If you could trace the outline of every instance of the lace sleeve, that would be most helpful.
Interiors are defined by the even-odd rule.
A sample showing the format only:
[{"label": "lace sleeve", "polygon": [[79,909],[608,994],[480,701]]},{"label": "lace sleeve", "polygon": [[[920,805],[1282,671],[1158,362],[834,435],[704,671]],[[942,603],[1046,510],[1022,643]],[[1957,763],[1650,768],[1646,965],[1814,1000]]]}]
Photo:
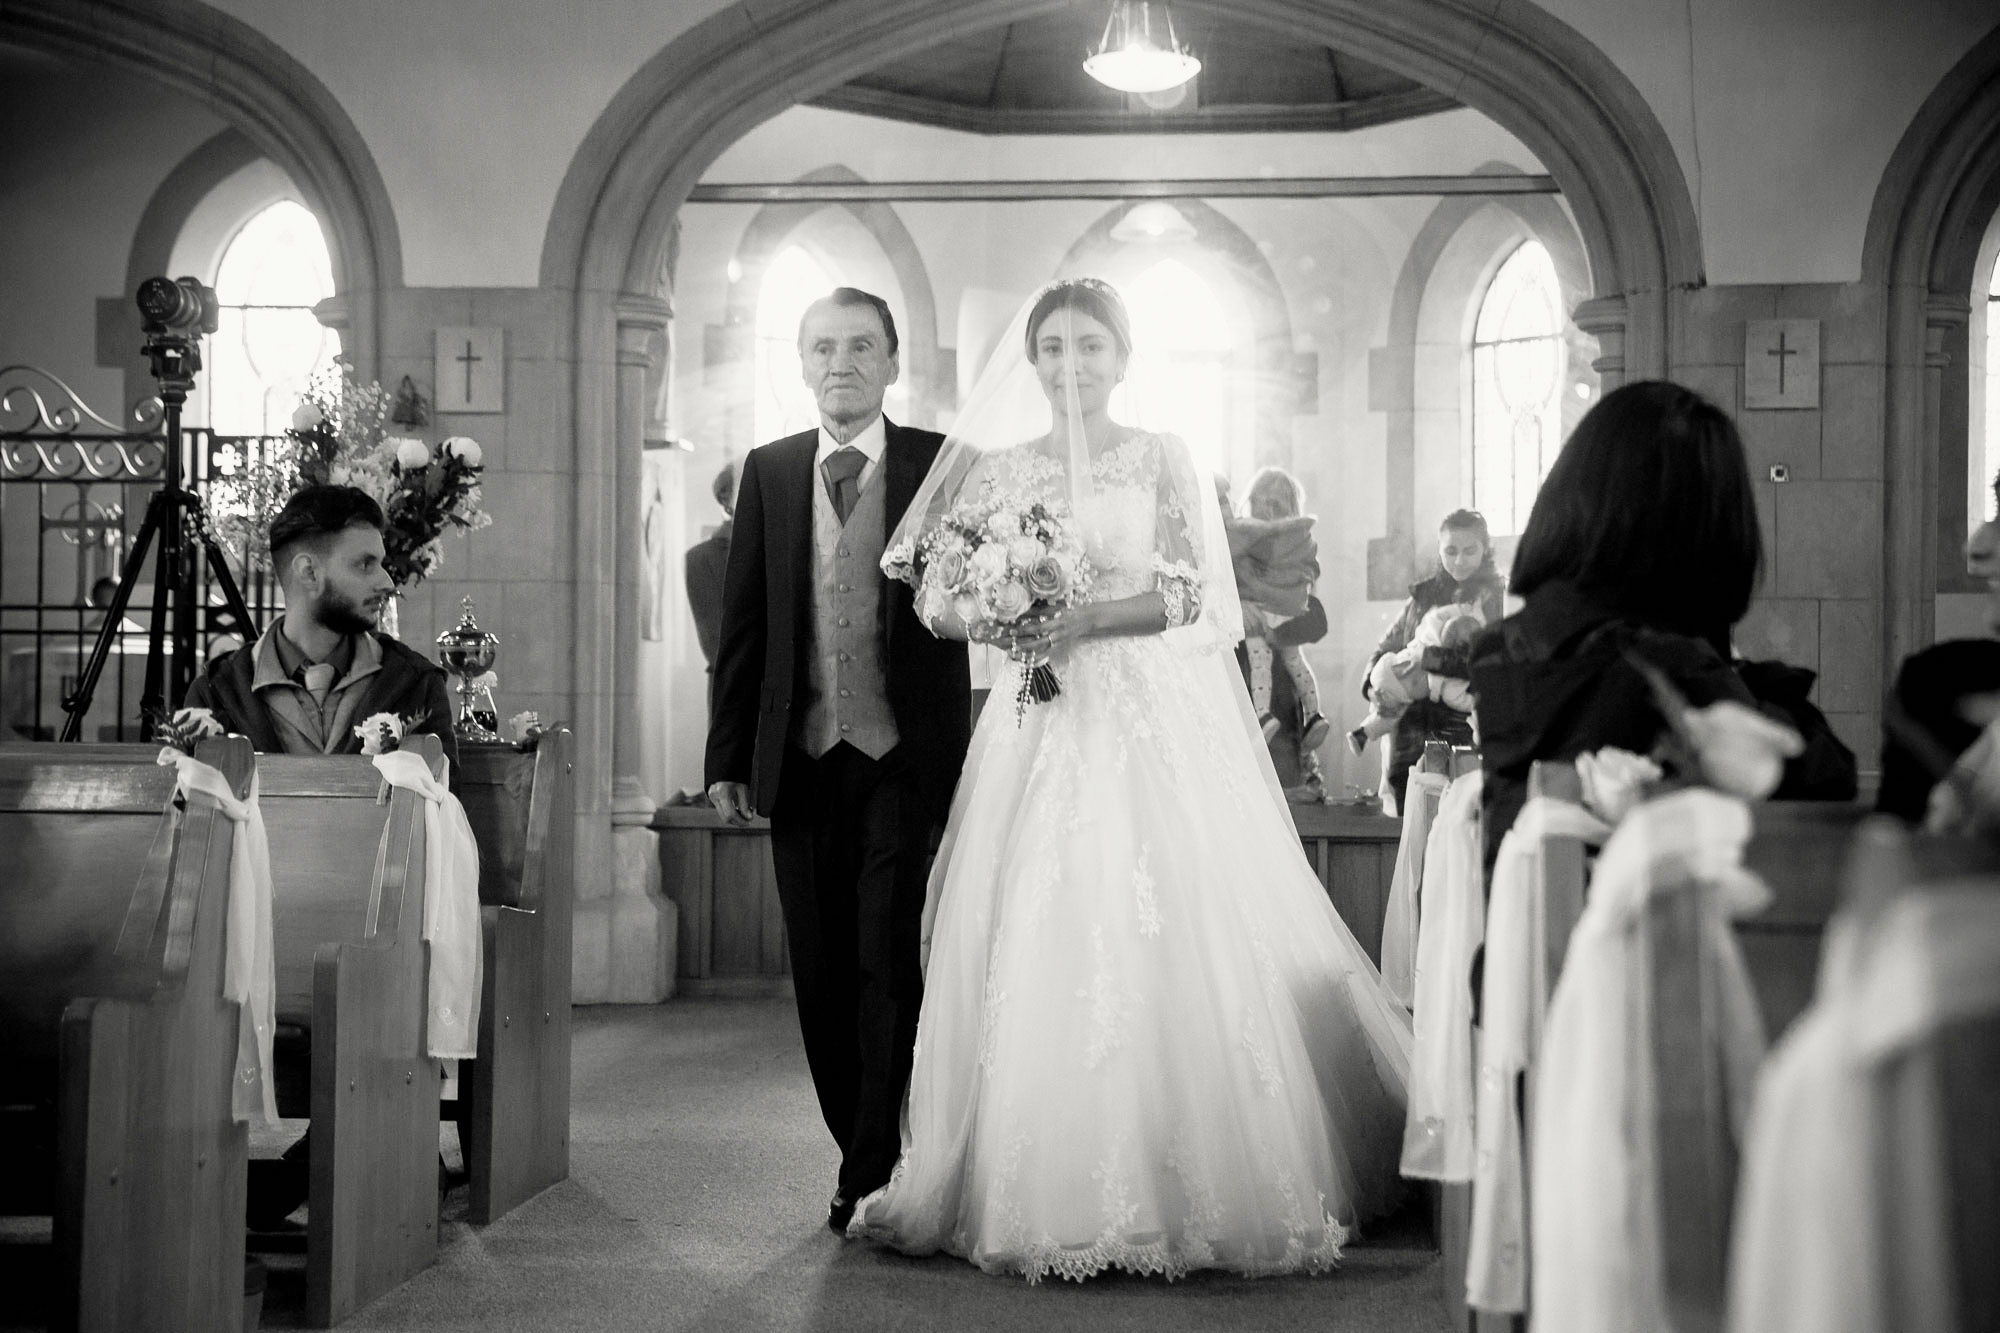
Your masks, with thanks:
[{"label": "lace sleeve", "polygon": [[1203,581],[1200,515],[1189,510],[1201,501],[1185,483],[1171,455],[1179,441],[1165,436],[1158,441],[1160,460],[1156,488],[1157,504],[1155,553],[1152,561],[1157,585],[1165,603],[1166,629],[1190,625],[1201,617],[1203,606]]}]

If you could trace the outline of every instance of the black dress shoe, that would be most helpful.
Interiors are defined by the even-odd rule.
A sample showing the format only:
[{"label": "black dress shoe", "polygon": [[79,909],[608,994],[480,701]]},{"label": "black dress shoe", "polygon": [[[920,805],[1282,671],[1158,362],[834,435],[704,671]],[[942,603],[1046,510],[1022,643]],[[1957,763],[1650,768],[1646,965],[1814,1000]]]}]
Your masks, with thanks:
[{"label": "black dress shoe", "polygon": [[855,1211],[856,1201],[850,1198],[842,1191],[836,1190],[830,1201],[827,1226],[835,1232],[844,1235]]}]

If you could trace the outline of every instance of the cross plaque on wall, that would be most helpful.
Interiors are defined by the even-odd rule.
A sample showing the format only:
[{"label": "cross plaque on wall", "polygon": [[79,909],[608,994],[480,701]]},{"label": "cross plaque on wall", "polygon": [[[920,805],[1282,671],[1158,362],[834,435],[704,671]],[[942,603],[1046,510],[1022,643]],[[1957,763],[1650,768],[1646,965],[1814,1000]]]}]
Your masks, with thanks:
[{"label": "cross plaque on wall", "polygon": [[441,327],[436,330],[435,357],[435,410],[447,413],[499,413],[504,411],[504,367],[503,330],[498,328]]},{"label": "cross plaque on wall", "polygon": [[1750,409],[1814,409],[1820,406],[1820,321],[1808,319],[1747,320],[1746,331],[1743,408]]}]

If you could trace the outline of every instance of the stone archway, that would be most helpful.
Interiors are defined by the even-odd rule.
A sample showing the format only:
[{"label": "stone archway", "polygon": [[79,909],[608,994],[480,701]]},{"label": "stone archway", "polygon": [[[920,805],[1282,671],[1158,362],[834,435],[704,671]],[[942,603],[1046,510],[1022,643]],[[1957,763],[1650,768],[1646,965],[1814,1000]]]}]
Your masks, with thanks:
[{"label": "stone archway", "polygon": [[0,8],[0,39],[39,51],[98,60],[167,87],[211,107],[293,180],[325,228],[338,296],[321,308],[322,320],[339,329],[358,371],[371,376],[381,347],[381,292],[402,286],[401,242],[386,187],[358,130],[330,92],[305,66],[245,23],[196,0],[101,0],[85,6],[58,0],[20,0]]},{"label": "stone archway", "polygon": [[[619,603],[640,586],[636,496],[649,380],[673,311],[658,286],[679,209],[710,164],[735,141],[772,115],[879,65],[961,34],[1047,11],[1050,0],[737,0],[673,40],[623,86],[587,134],[559,190],[541,253],[541,286],[571,294],[576,460],[573,644],[574,710],[583,764],[579,811],[611,811],[617,791],[637,796],[636,757],[625,754],[630,730],[616,724],[635,704],[637,635]],[[1455,96],[1514,134],[1543,163],[1562,191],[1589,255],[1593,297],[1575,317],[1601,344],[1599,367],[1608,381],[1666,373],[1673,291],[1703,284],[1700,234],[1685,177],[1663,128],[1629,79],[1575,30],[1531,4],[1481,5],[1448,0],[1180,0],[1223,20],[1335,46]]]},{"label": "stone archway", "polygon": [[1903,657],[1929,644],[1934,634],[1935,596],[1968,586],[1957,568],[1964,530],[1963,483],[1968,387],[1965,377],[1969,296],[1982,242],[2000,207],[2000,30],[1995,30],[1963,57],[1927,99],[1899,142],[1874,196],[1863,252],[1862,287],[1881,301],[1885,320],[1886,377],[1884,406],[1885,560],[1883,571],[1884,678],[1890,680]]}]

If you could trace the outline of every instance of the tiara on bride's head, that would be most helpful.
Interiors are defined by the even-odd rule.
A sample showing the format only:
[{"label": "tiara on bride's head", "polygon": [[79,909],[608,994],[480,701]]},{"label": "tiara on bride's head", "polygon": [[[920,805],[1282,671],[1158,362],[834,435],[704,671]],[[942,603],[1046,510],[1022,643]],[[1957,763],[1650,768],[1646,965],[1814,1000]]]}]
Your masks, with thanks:
[{"label": "tiara on bride's head", "polygon": [[1048,283],[1038,292],[1037,297],[1055,291],[1070,288],[1082,288],[1094,291],[1105,295],[1118,296],[1116,289],[1105,280],[1090,276],[1057,279]]}]

